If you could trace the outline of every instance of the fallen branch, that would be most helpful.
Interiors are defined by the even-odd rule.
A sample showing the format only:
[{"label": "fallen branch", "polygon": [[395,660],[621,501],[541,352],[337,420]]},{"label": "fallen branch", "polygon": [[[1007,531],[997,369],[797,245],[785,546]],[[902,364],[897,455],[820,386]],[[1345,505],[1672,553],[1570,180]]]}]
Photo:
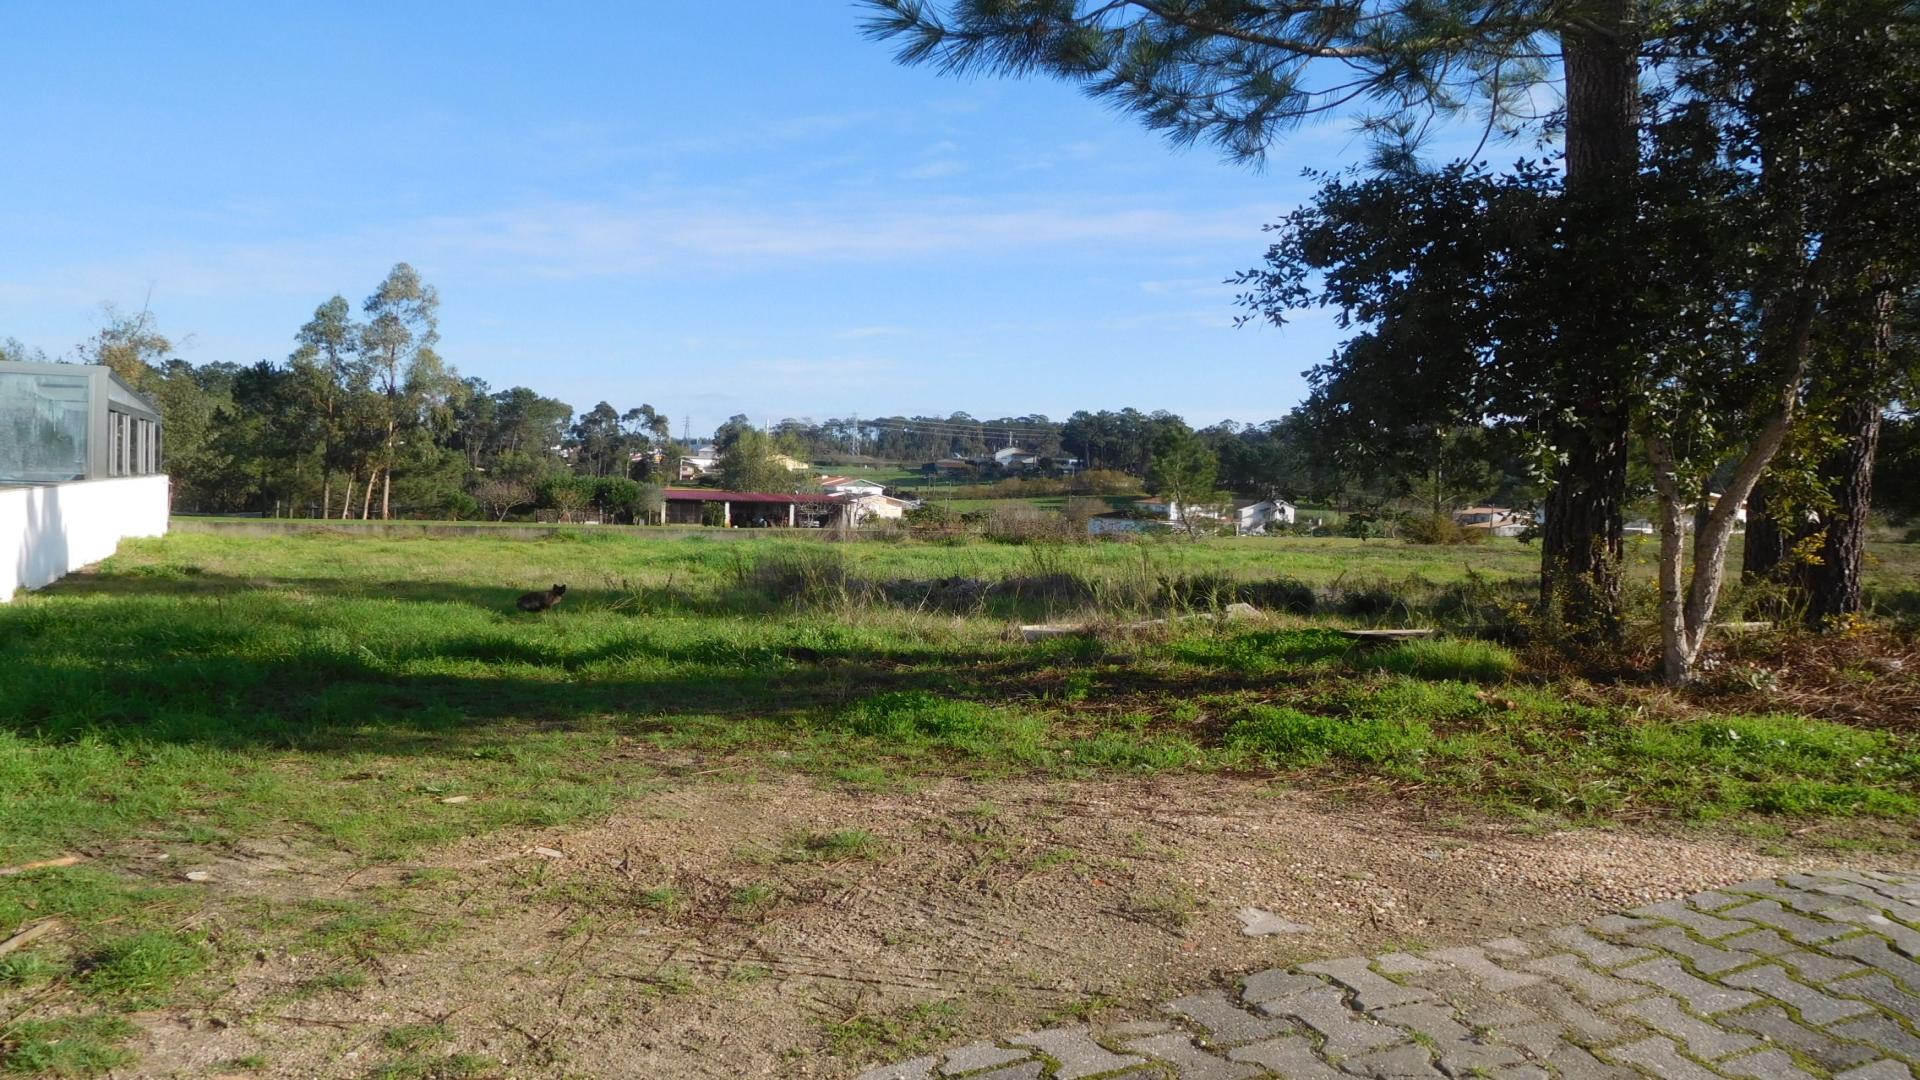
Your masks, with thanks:
[{"label": "fallen branch", "polygon": [[4,941],[0,941],[0,956],[6,955],[21,948],[35,940],[50,933],[60,925],[60,919],[50,918],[19,931]]},{"label": "fallen branch", "polygon": [[84,857],[70,855],[52,859],[30,862],[9,867],[0,868],[0,877],[14,876],[36,870],[72,866],[84,861]]}]

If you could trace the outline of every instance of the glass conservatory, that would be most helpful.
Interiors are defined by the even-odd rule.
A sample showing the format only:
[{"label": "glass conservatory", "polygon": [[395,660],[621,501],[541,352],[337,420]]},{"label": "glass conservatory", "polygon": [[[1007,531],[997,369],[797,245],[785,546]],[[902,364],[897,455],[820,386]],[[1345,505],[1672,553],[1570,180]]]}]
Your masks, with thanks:
[{"label": "glass conservatory", "polygon": [[0,484],[34,484],[156,474],[161,471],[161,420],[156,406],[104,366],[0,362]]}]

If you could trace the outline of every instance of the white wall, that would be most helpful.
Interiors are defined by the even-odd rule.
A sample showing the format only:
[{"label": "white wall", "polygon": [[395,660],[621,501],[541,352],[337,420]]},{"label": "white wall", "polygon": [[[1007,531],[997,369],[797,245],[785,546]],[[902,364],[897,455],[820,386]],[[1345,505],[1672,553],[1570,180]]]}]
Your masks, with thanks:
[{"label": "white wall", "polygon": [[156,475],[22,487],[0,488],[0,602],[11,601],[17,589],[34,589],[50,584],[71,571],[111,556],[123,538],[160,536],[166,533],[169,507],[169,478]]}]

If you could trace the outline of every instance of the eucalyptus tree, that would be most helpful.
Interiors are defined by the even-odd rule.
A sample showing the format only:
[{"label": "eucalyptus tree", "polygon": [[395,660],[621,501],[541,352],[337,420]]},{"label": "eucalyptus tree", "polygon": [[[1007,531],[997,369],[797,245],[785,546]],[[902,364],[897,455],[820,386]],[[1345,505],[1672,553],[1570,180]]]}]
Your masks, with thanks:
[{"label": "eucalyptus tree", "polygon": [[[439,338],[437,326],[438,294],[408,263],[397,263],[386,278],[362,306],[367,319],[362,331],[362,349],[371,366],[376,389],[385,398],[380,453],[372,467],[382,481],[381,517],[391,517],[392,473],[403,434],[428,397],[440,393],[444,371],[434,347]],[[370,506],[374,475],[370,472],[364,502]],[[364,506],[362,517],[370,516]]]},{"label": "eucalyptus tree", "polygon": [[313,316],[296,334],[297,347],[288,360],[307,402],[321,443],[321,517],[330,517],[334,475],[341,465],[347,399],[356,392],[364,393],[371,376],[360,353],[364,329],[353,321],[351,305],[343,296],[336,294],[317,308]]},{"label": "eucalyptus tree", "polygon": [[[1047,75],[1069,81],[1181,144],[1210,141],[1234,161],[1259,162],[1286,133],[1315,118],[1356,113],[1375,140],[1375,164],[1405,172],[1431,123],[1477,109],[1485,132],[1534,130],[1563,136],[1566,182],[1557,207],[1573,255],[1559,271],[1581,303],[1567,310],[1534,362],[1547,366],[1554,408],[1542,412],[1539,442],[1549,454],[1552,480],[1543,545],[1542,598],[1609,626],[1619,613],[1629,430],[1621,368],[1636,354],[1634,317],[1618,277],[1636,261],[1622,246],[1632,238],[1641,52],[1653,17],[1640,0],[943,0],[863,0],[874,12],[867,25],[870,35],[897,43],[899,60],[957,74]],[[1560,89],[1562,105],[1537,114],[1529,105],[1543,83]]]}]

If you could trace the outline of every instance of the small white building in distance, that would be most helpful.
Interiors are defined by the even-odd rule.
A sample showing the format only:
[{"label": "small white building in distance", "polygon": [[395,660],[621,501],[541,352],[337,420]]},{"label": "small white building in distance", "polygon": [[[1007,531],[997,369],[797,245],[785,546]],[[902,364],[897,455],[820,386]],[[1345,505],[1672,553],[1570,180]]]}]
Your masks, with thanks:
[{"label": "small white building in distance", "polygon": [[[1195,525],[1206,526],[1231,522],[1237,535],[1266,535],[1271,527],[1292,524],[1296,521],[1296,506],[1284,500],[1272,499],[1251,500],[1243,498],[1225,506],[1212,505],[1183,508],[1179,504],[1153,500],[1138,502],[1136,506],[1159,522],[1184,526],[1190,519]],[[1121,526],[1117,520],[1101,526],[1108,531],[1139,531]]]},{"label": "small white building in distance", "polygon": [[1493,506],[1474,506],[1457,511],[1453,516],[1453,522],[1463,528],[1486,530],[1490,535],[1505,537],[1518,536],[1533,524],[1533,517],[1528,512]]},{"label": "small white building in distance", "polygon": [[853,523],[858,525],[877,520],[900,520],[915,504],[909,501],[880,494],[854,494],[849,497]]},{"label": "small white building in distance", "polygon": [[883,495],[885,491],[884,485],[870,479],[824,475],[819,478],[819,483],[822,489],[830,494],[855,495],[853,496]]},{"label": "small white building in distance", "polygon": [[992,459],[1003,468],[1030,468],[1037,464],[1038,455],[1025,450],[1013,447],[1006,447],[995,452]]}]

